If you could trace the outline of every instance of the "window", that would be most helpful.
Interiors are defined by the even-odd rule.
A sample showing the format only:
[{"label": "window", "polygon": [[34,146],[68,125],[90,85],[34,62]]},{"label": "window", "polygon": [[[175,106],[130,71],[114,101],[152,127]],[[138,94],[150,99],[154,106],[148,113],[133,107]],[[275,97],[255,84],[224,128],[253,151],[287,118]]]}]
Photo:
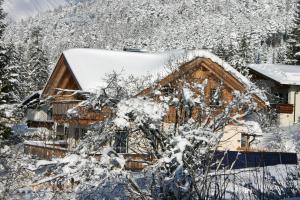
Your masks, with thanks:
[{"label": "window", "polygon": [[64,126],[62,125],[57,125],[56,130],[57,134],[64,134]]},{"label": "window", "polygon": [[80,138],[82,138],[86,135],[87,131],[87,129],[83,128],[81,128],[81,133]]},{"label": "window", "polygon": [[62,135],[56,135],[56,140],[64,140],[64,136]]},{"label": "window", "polygon": [[242,133],[241,136],[241,147],[250,147],[249,140],[250,142],[250,136],[248,134]]},{"label": "window", "polygon": [[79,128],[75,128],[75,139],[76,141],[79,140],[80,135],[79,131],[80,129]]},{"label": "window", "polygon": [[288,93],[278,92],[279,93],[275,93],[275,97],[273,98],[271,102],[275,104],[287,104],[288,102]]},{"label": "window", "polygon": [[64,133],[65,129],[64,131],[64,125],[57,125],[56,128],[56,139],[59,140],[63,140],[65,137],[65,133],[64,135],[65,131]]},{"label": "window", "polygon": [[69,136],[69,129],[70,128],[66,127],[64,129],[64,134],[67,139]]},{"label": "window", "polygon": [[52,120],[52,109],[51,108],[47,110],[47,120]]},{"label": "window", "polygon": [[220,98],[221,93],[220,90],[214,89],[213,88],[210,92],[210,106],[217,106],[215,107],[221,106],[221,96]]},{"label": "window", "polygon": [[128,132],[126,131],[118,131],[115,136],[114,147],[114,148],[117,153],[127,153],[128,149],[127,148],[128,136]]}]

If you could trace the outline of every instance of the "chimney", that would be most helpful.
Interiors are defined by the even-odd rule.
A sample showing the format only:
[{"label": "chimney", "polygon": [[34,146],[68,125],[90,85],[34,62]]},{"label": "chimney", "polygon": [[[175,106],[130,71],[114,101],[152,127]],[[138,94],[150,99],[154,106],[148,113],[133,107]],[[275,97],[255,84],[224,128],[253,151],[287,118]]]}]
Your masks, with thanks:
[{"label": "chimney", "polygon": [[145,49],[133,48],[128,48],[124,47],[123,50],[123,51],[130,52],[142,53],[146,53],[149,52]]}]

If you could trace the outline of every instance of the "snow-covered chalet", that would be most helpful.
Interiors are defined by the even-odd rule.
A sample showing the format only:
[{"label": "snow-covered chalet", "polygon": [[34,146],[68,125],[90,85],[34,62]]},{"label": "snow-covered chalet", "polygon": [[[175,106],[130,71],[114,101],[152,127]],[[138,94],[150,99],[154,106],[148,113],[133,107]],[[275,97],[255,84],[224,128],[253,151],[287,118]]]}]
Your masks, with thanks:
[{"label": "snow-covered chalet", "polygon": [[[244,92],[252,83],[232,67],[214,54],[204,50],[176,50],[159,53],[153,53],[130,51],[115,51],[95,49],[71,49],[63,52],[58,61],[41,95],[43,99],[51,99],[51,115],[54,122],[54,135],[57,140],[64,140],[67,144],[69,150],[73,149],[78,143],[82,135],[86,133],[87,127],[95,123],[112,117],[114,114],[108,107],[98,112],[83,109],[77,117],[71,119],[67,117],[67,112],[85,99],[84,92],[90,92],[101,86],[105,86],[104,80],[105,75],[114,71],[140,77],[154,74],[159,78],[157,85],[171,93],[176,80],[183,76],[188,77],[190,83],[201,83],[207,79],[207,87],[205,90],[205,98],[209,105],[219,112],[224,106],[212,101],[212,96],[217,87],[222,83],[222,93],[221,97],[228,103],[232,100],[234,91]],[[259,133],[255,128],[253,134],[247,127],[239,125],[229,124],[223,129],[225,134],[220,145],[220,149],[240,150],[244,148],[248,148]],[[171,106],[164,120],[165,125],[175,123],[176,113]],[[259,95],[253,94],[253,101],[256,101],[258,111],[266,107],[266,103]],[[170,63],[180,63],[176,72],[166,70],[166,66]],[[138,95],[149,95],[149,88],[140,92]],[[124,147],[121,153],[132,153],[128,148]],[[120,142],[126,146],[131,144],[127,142]],[[258,124],[249,124],[254,127]],[[75,94],[74,91],[82,91]]]}]

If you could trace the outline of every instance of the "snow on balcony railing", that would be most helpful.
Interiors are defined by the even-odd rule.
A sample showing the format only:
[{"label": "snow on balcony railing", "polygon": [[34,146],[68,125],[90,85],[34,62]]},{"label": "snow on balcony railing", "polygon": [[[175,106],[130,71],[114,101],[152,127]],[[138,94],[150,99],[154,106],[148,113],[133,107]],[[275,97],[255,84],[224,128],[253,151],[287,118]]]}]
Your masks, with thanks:
[{"label": "snow on balcony railing", "polygon": [[65,148],[60,146],[66,145],[68,144],[64,141],[25,141],[24,143],[25,147],[26,145],[39,147],[48,148],[53,148],[61,150],[68,150]]}]

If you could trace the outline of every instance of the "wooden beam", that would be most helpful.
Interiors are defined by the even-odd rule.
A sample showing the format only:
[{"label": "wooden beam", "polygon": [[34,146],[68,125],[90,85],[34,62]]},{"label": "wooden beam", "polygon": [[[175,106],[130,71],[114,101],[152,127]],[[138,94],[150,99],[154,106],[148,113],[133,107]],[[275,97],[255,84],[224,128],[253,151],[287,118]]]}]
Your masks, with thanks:
[{"label": "wooden beam", "polygon": [[60,80],[59,79],[58,86],[56,87],[64,89],[71,89],[66,87],[69,82],[73,80],[70,79],[72,79],[71,75],[68,71],[70,70],[66,70],[64,74]]}]

